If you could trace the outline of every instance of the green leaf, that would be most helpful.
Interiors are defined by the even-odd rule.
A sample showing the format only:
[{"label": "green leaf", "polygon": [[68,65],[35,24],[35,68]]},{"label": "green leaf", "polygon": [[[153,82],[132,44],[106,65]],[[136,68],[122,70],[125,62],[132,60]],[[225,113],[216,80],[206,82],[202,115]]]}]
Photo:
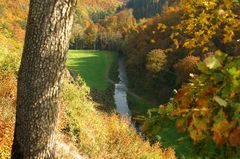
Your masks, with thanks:
[{"label": "green leaf", "polygon": [[223,99],[218,96],[215,96],[213,99],[221,106],[226,107],[227,106],[227,102]]},{"label": "green leaf", "polygon": [[222,66],[221,64],[216,57],[212,56],[207,58],[203,61],[205,62],[207,67],[210,69],[216,69]]}]

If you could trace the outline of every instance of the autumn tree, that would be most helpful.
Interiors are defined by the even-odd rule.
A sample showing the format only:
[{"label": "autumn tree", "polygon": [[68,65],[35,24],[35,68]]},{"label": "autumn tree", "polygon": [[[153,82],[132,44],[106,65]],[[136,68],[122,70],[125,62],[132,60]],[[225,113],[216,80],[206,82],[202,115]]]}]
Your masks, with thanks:
[{"label": "autumn tree", "polygon": [[53,1],[31,0],[26,33],[25,42],[21,64],[18,77],[17,106],[15,131],[14,136],[14,141],[12,149],[12,159],[31,158],[41,159],[44,158],[54,158],[56,128],[58,112],[58,103],[59,91],[65,67],[66,56],[70,34],[71,27],[73,22],[73,16],[76,0],[57,0]]},{"label": "autumn tree", "polygon": [[[104,42],[102,43],[107,43],[108,48],[106,49],[116,50],[120,50],[120,48],[123,42],[133,26],[135,25],[135,19],[133,15],[133,10],[129,9],[125,9],[117,13],[112,16],[107,17],[102,20],[99,21],[99,25],[100,25],[102,29],[99,32],[100,41]],[[106,36],[105,41],[103,41],[102,34],[105,34]]]},{"label": "autumn tree", "polygon": [[86,44],[87,48],[91,49],[90,48],[96,49],[95,48],[95,43],[97,36],[98,29],[96,25],[92,23],[92,25],[91,23],[87,29],[86,29],[84,33],[84,37]]},{"label": "autumn tree", "polygon": [[201,1],[181,0],[179,3],[180,8],[184,14],[181,18],[181,22],[173,28],[173,32],[171,36],[177,48],[182,46],[190,50],[189,53],[199,52],[200,49],[202,53],[213,52],[219,49],[224,52],[226,52],[231,55],[239,55],[239,45],[238,41],[239,37],[240,25],[239,17],[240,15],[239,10],[240,4],[238,0],[215,0],[209,1],[205,0]]},{"label": "autumn tree", "polygon": [[157,73],[166,69],[167,63],[167,57],[165,53],[160,49],[157,49],[153,50],[149,53],[148,54],[146,59],[147,61],[146,67],[147,69],[148,70],[153,73]]}]

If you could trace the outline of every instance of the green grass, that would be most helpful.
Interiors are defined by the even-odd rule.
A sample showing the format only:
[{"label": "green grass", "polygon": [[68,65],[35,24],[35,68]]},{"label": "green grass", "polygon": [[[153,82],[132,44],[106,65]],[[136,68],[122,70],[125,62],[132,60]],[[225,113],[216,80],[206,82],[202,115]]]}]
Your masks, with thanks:
[{"label": "green grass", "polygon": [[78,73],[83,78],[86,83],[90,88],[99,90],[103,91],[107,89],[110,83],[109,84],[108,78],[108,74],[112,64],[116,62],[117,58],[117,54],[113,52],[108,51],[88,50],[70,50],[68,56],[67,65],[69,69],[74,71]]},{"label": "green grass", "polygon": [[138,98],[129,94],[128,95],[128,105],[133,115],[133,116],[140,115],[146,115],[149,109],[156,107],[152,105],[148,103],[148,102],[141,98]]}]

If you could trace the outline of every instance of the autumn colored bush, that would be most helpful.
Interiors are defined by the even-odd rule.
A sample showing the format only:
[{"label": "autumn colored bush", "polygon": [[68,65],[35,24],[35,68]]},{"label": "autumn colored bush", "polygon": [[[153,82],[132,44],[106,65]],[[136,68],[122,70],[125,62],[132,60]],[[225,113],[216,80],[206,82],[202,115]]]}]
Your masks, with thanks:
[{"label": "autumn colored bush", "polygon": [[157,49],[150,51],[148,54],[146,59],[147,61],[146,67],[147,69],[148,70],[153,73],[159,73],[161,71],[165,70],[167,66],[167,57],[163,50],[159,49]]},{"label": "autumn colored bush", "polygon": [[79,79],[77,84],[66,82],[62,93],[62,102],[65,109],[65,114],[67,123],[65,128],[62,130],[71,135],[72,140],[76,143],[76,145],[80,150],[80,151],[87,155],[91,158],[108,159],[117,159],[128,158],[132,159],[143,158],[155,159],[168,158],[168,159],[175,158],[174,150],[170,149],[166,150],[162,150],[158,144],[152,145],[147,141],[144,141],[144,139],[138,135],[132,126],[130,121],[126,118],[122,118],[114,114],[111,115],[97,111],[95,107],[95,103],[91,101],[91,99],[89,96],[89,88]]},{"label": "autumn colored bush", "polygon": [[187,132],[198,150],[203,154],[211,158],[239,158],[240,156],[239,150],[240,146],[240,122],[239,118],[240,110],[240,101],[239,97],[240,93],[240,57],[229,57],[225,54],[219,51],[218,51],[213,55],[208,57],[202,62],[198,63],[198,68],[201,73],[200,75],[192,75],[192,78],[189,83],[183,85],[172,100],[167,104],[154,111],[162,117],[167,117],[172,120],[176,120],[176,127],[179,132]]},{"label": "autumn colored bush", "polygon": [[200,62],[200,58],[195,56],[193,56],[191,55],[179,60],[179,62],[174,65],[174,69],[176,73],[177,77],[177,82],[178,84],[184,82],[188,79],[189,79],[190,72],[191,73],[196,73],[197,67],[198,62]]}]

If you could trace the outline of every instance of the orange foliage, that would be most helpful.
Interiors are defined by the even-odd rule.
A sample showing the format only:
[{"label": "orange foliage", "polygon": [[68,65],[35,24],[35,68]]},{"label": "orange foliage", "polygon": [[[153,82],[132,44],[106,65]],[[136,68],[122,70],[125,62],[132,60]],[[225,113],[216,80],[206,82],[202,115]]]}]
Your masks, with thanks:
[{"label": "orange foliage", "polygon": [[1,71],[0,80],[0,115],[1,113],[0,120],[0,158],[7,158],[10,156],[12,141],[13,143],[13,134],[15,119],[15,113],[16,93],[16,82],[15,75],[11,73],[3,74]]},{"label": "orange foliage", "polygon": [[236,146],[240,145],[240,127],[238,127],[232,131],[229,137],[229,142],[231,146]]}]

